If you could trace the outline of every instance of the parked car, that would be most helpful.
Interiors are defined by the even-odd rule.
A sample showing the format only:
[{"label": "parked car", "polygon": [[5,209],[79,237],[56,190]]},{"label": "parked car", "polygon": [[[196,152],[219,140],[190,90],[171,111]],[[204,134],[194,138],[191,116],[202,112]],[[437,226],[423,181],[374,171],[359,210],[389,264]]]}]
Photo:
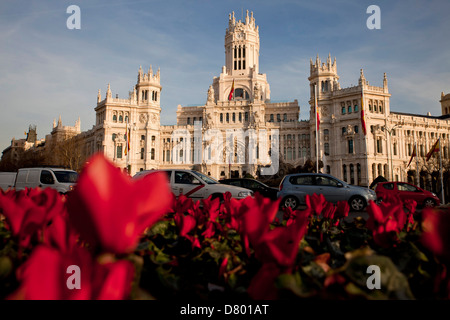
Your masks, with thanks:
[{"label": "parked car", "polygon": [[212,195],[213,199],[217,197],[223,199],[223,194],[227,192],[231,193],[232,197],[239,199],[242,199],[253,195],[253,191],[243,188],[219,183],[218,181],[204,174],[194,170],[176,169],[164,169],[160,170],[147,170],[136,173],[133,178],[138,179],[148,174],[159,171],[164,172],[167,174],[172,191],[177,197],[182,194],[195,200],[205,199]]},{"label": "parked car", "polygon": [[369,200],[376,201],[376,192],[368,188],[350,185],[331,175],[318,173],[300,173],[287,175],[281,180],[278,196],[282,198],[281,205],[285,207],[290,207],[294,209],[300,204],[305,204],[305,195],[322,194],[328,202],[335,203],[339,201],[348,201],[351,210],[358,211],[362,211],[367,205]]},{"label": "parked car", "polygon": [[36,168],[25,168],[19,169],[17,175],[15,183],[15,189],[18,191],[27,188],[34,188],[38,187],[45,188],[49,187],[54,189],[63,194],[72,190],[76,183],[78,178],[78,173],[72,170],[57,168],[38,167]]},{"label": "parked car", "polygon": [[9,189],[10,188],[14,188],[16,178],[17,174],[16,172],[0,172],[0,189],[1,189],[5,191]]},{"label": "parked car", "polygon": [[244,178],[232,178],[228,179],[222,179],[218,182],[225,184],[245,188],[251,190],[255,193],[257,192],[266,197],[271,199],[276,200],[277,198],[278,189],[276,188],[270,187],[263,183],[254,179]]},{"label": "parked car", "polygon": [[417,186],[404,182],[382,182],[377,185],[376,190],[377,198],[382,201],[390,196],[399,196],[401,200],[411,199],[416,201],[418,205],[425,207],[432,207],[440,205],[440,200],[437,195],[431,192],[425,190]]}]

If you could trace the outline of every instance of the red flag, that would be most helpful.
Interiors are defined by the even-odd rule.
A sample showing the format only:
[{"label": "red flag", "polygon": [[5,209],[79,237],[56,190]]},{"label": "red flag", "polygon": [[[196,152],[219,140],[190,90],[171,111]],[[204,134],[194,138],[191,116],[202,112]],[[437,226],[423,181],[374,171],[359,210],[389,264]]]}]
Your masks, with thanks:
[{"label": "red flag", "polygon": [[410,164],[412,162],[413,158],[417,156],[416,149],[416,145],[414,145],[413,151],[409,162],[407,166],[408,168]]},{"label": "red flag", "polygon": [[234,91],[234,79],[232,85],[229,95],[228,100],[230,101],[232,98]]},{"label": "red flag", "polygon": [[440,143],[440,139],[438,139],[431,149],[427,154],[426,157],[426,161],[428,161],[431,157],[433,154],[433,153],[441,151],[440,150],[440,146],[439,141]]},{"label": "red flag", "polygon": [[125,150],[125,155],[127,155],[130,149],[130,135],[131,133],[129,127],[126,131],[126,145],[127,143]]},{"label": "red flag", "polygon": [[365,118],[364,111],[364,100],[363,93],[362,91],[361,102],[361,121],[362,129],[365,136],[367,134]]},{"label": "red flag", "polygon": [[318,109],[316,105],[316,118],[317,128],[317,132],[319,129],[320,123],[320,119]]}]

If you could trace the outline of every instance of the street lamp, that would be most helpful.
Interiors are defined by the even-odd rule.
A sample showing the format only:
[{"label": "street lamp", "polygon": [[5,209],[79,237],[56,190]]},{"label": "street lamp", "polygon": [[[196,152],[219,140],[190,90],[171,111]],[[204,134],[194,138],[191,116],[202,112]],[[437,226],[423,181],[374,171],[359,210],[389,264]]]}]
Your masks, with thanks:
[{"label": "street lamp", "polygon": [[390,181],[392,181],[394,180],[393,173],[393,162],[392,149],[391,136],[394,129],[398,128],[402,128],[402,126],[398,124],[396,124],[392,127],[390,127],[386,125],[382,127],[385,132],[389,134],[389,146],[390,144],[389,150],[390,156],[389,154],[390,166]]}]

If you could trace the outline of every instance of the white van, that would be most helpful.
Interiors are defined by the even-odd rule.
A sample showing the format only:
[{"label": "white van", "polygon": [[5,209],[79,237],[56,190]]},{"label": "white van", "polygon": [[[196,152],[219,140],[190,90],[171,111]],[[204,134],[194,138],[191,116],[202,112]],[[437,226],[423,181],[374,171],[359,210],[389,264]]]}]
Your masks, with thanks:
[{"label": "white van", "polygon": [[74,171],[65,169],[55,168],[23,168],[18,170],[15,185],[17,191],[27,188],[37,188],[35,187],[45,188],[49,187],[55,189],[59,192],[64,194],[72,190],[76,183],[78,178],[78,173]]},{"label": "white van", "polygon": [[0,172],[0,189],[1,189],[5,191],[9,189],[10,188],[14,188],[16,178],[17,174],[16,172]]},{"label": "white van", "polygon": [[194,170],[176,169],[163,169],[159,170],[148,170],[139,172],[132,178],[137,179],[154,172],[166,172],[172,191],[175,195],[177,197],[182,194],[194,200],[206,199],[211,195],[213,199],[217,197],[223,200],[223,193],[230,192],[232,197],[238,199],[242,199],[248,196],[253,196],[253,191],[243,188],[219,183],[218,181],[204,174]]}]

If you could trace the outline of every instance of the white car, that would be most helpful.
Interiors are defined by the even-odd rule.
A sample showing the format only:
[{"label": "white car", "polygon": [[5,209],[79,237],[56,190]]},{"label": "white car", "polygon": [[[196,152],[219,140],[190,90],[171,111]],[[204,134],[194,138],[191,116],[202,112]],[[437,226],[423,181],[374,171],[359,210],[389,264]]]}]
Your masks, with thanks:
[{"label": "white car", "polygon": [[178,197],[182,194],[195,200],[205,199],[212,195],[213,199],[217,197],[223,200],[223,193],[230,192],[233,198],[242,199],[253,195],[252,191],[247,189],[229,185],[219,183],[218,181],[204,174],[194,170],[176,169],[163,169],[159,170],[148,170],[139,172],[132,178],[137,179],[154,172],[164,172],[167,174],[170,184],[172,192]]}]

